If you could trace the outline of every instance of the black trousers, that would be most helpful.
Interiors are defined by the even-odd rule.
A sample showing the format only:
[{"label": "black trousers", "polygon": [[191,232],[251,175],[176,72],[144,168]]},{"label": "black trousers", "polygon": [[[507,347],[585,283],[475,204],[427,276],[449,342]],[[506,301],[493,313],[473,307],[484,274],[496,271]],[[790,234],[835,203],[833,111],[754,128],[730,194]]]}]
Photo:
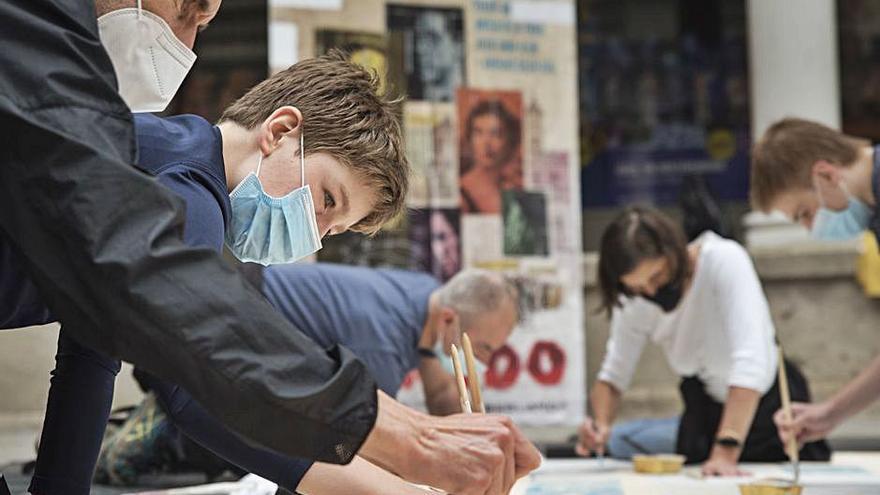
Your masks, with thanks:
[{"label": "black trousers", "polygon": [[[681,381],[680,388],[685,408],[682,416],[677,439],[676,452],[686,457],[688,463],[699,463],[707,459],[714,445],[724,406],[706,393],[704,384],[698,377],[686,377]],[[788,459],[773,420],[773,414],[782,407],[777,380],[771,388],[760,400],[740,458],[744,462],[780,462]],[[786,360],[785,364],[792,401],[810,402],[810,393],[806,379],[794,364]],[[826,461],[830,459],[831,449],[824,440],[805,444],[800,452],[800,459],[810,461]]]}]

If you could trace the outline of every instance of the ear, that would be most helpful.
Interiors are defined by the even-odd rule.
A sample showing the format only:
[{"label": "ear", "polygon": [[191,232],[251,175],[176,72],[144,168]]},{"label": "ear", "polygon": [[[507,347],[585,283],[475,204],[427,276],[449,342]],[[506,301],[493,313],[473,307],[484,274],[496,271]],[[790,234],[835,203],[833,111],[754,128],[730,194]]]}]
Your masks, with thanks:
[{"label": "ear", "polygon": [[838,184],[841,179],[841,171],[839,166],[831,162],[824,160],[818,160],[813,165],[811,175],[825,181],[829,182],[834,185]]},{"label": "ear", "polygon": [[281,140],[286,137],[293,137],[298,139],[302,130],[302,114],[296,107],[290,106],[283,106],[274,111],[260,126],[258,136],[259,146],[264,156],[268,156],[278,147]]},{"label": "ear", "polygon": [[457,312],[453,309],[449,307],[442,307],[440,310],[440,314],[441,320],[445,325],[449,325],[455,322],[457,318]]},{"label": "ear", "polygon": [[443,329],[443,333],[442,337],[443,341],[444,350],[448,355],[451,344],[455,344],[460,347],[461,343],[461,335],[460,320],[456,311],[448,307],[443,307],[440,311],[440,322]]}]

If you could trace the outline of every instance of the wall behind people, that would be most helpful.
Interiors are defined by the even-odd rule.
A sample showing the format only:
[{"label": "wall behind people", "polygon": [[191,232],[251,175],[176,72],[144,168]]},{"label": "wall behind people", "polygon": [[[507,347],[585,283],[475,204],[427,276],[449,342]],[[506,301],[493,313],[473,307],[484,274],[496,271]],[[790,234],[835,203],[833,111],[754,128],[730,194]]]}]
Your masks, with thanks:
[{"label": "wall behind people", "polygon": [[[530,316],[514,333],[509,345],[496,354],[483,378],[488,409],[511,414],[519,422],[535,424],[575,423],[585,405],[582,308],[579,262],[581,249],[577,168],[576,59],[574,0],[410,1],[305,2],[286,0],[270,3],[270,66],[277,71],[299,59],[341,47],[355,61],[376,70],[391,93],[408,97],[401,110],[408,156],[415,171],[408,203],[412,212],[371,239],[349,236],[326,240],[318,259],[373,266],[392,266],[422,269],[444,281],[468,265],[497,270],[514,277]],[[419,403],[418,376],[410,376],[400,397],[411,403]]]},{"label": "wall behind people", "polygon": [[[41,424],[49,389],[50,372],[54,367],[59,328],[59,324],[51,324],[22,331],[6,331],[0,340],[0,428],[7,422],[18,424]],[[131,375],[131,367],[126,363],[117,378],[113,406],[120,407],[138,403],[142,395]]]}]

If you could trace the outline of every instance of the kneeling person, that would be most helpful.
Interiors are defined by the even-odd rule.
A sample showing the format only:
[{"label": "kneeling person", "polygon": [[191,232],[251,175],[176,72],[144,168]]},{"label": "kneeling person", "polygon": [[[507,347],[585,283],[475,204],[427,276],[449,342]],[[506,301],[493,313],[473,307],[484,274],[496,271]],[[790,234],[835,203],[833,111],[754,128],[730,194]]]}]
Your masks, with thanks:
[{"label": "kneeling person", "polygon": [[[738,244],[707,231],[688,245],[681,227],[658,211],[632,207],[621,214],[604,232],[600,247],[599,280],[604,306],[611,318],[611,329],[605,358],[590,397],[594,418],[587,418],[580,429],[579,453],[604,449],[623,392],[627,389],[644,346],[650,339],[662,348],[672,369],[682,378],[680,388],[685,408],[677,432],[676,452],[685,455],[689,463],[702,462],[704,475],[737,475],[737,462],[775,462],[787,459],[772,418],[780,403],[778,388],[775,331],[766,298],[748,253]],[[806,379],[792,364],[786,363],[793,400],[810,401]],[[828,460],[831,453],[823,441],[803,446],[800,457],[805,460]]]}]

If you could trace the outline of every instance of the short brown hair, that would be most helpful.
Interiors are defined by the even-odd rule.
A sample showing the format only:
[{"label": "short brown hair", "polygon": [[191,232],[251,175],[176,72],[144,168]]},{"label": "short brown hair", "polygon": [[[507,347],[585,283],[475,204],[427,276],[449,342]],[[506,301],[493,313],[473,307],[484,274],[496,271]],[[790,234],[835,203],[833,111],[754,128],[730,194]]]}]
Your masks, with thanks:
[{"label": "short brown hair", "polygon": [[303,115],[304,147],[307,155],[322,152],[329,154],[350,168],[376,192],[378,200],[372,212],[354,226],[352,230],[373,235],[387,222],[403,211],[408,187],[410,167],[404,153],[401,129],[396,110],[399,100],[390,101],[379,93],[379,78],[377,74],[351,62],[343,52],[333,51],[327,55],[301,61],[261,82],[228,107],[221,116],[220,121],[230,121],[250,129],[257,127],[277,109],[288,105],[297,107]]},{"label": "short brown hair", "polygon": [[669,284],[673,287],[682,287],[691,273],[687,250],[687,242],[682,227],[655,208],[631,207],[623,211],[605,230],[600,241],[600,253],[598,271],[598,280],[602,301],[599,310],[604,310],[610,318],[613,308],[621,306],[621,296],[634,296],[621,281],[621,277],[633,271],[641,261],[662,256],[667,258],[672,274]]},{"label": "short brown hair", "polygon": [[849,166],[857,160],[860,147],[871,144],[864,140],[846,135],[819,123],[797,118],[785,118],[770,126],[753,148],[752,155],[750,192],[752,207],[762,211],[768,211],[779,194],[795,189],[812,187],[811,172],[814,164],[818,161],[823,160],[843,166]]}]

